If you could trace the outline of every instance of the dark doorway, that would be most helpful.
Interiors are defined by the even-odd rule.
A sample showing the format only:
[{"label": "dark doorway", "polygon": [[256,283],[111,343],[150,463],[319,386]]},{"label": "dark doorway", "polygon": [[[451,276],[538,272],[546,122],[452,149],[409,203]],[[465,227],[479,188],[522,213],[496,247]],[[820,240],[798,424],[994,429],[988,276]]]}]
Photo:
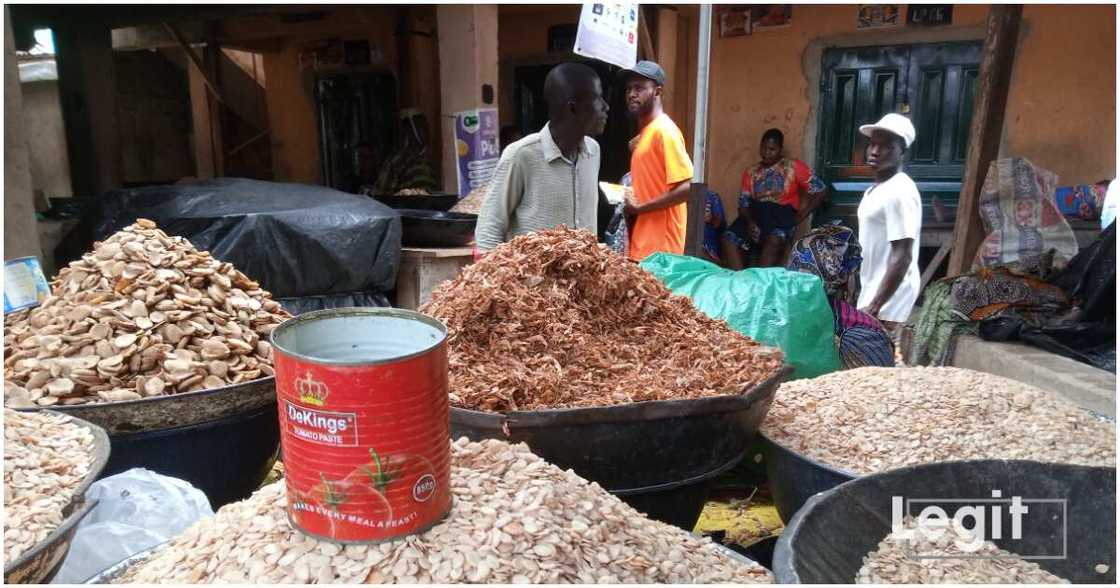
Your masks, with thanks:
[{"label": "dark doorway", "polygon": [[[316,87],[316,98],[318,111],[320,151],[322,155],[323,175],[325,185],[344,191],[355,192],[365,183],[373,183],[374,178],[360,178],[359,169],[377,170],[385,159],[393,154],[397,146],[398,113],[396,80],[391,73],[363,73],[359,74],[341,74],[319,77]],[[362,156],[374,159],[364,165],[357,160]]]}]

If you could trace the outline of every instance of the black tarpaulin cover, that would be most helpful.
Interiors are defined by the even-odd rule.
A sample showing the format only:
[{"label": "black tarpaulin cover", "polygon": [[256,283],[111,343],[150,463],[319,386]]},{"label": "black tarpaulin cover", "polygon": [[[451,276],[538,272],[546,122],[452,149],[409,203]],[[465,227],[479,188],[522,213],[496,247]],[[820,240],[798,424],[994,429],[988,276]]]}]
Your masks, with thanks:
[{"label": "black tarpaulin cover", "polygon": [[400,258],[401,226],[396,211],[371,199],[320,186],[229,178],[223,178],[195,183],[111,191],[88,201],[71,249],[59,252],[59,264],[68,262],[91,248],[93,240],[102,240],[141,217],[153,220],[168,234],[186,237],[193,245],[238,268],[279,299],[336,294],[388,292],[394,288]]}]

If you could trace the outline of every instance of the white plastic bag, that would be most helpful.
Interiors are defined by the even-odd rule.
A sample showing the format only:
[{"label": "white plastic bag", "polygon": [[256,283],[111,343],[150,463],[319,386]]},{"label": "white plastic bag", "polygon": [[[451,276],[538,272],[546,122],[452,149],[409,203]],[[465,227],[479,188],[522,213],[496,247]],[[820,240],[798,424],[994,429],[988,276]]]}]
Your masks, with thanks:
[{"label": "white plastic bag", "polygon": [[185,481],[161,475],[142,468],[137,468],[95,482],[86,493],[87,500],[98,500],[97,506],[79,525],[66,560],[52,583],[59,584],[81,583],[128,557],[156,546],[180,534],[196,521],[214,514],[206,495]]}]

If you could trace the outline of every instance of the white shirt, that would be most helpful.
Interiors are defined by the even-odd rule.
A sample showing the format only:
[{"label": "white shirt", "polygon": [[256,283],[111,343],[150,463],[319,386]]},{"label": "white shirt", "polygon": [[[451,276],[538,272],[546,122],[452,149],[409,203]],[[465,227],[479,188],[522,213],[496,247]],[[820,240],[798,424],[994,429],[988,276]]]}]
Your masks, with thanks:
[{"label": "white shirt", "polygon": [[919,293],[921,280],[918,265],[922,211],[920,195],[916,185],[908,175],[900,172],[885,182],[873,186],[865,192],[858,208],[859,236],[863,259],[860,267],[861,289],[857,305],[862,308],[870,304],[877,295],[887,273],[892,241],[913,239],[910,265],[902,281],[893,295],[883,306],[879,315],[879,319],[895,322],[906,322]]},{"label": "white shirt", "polygon": [[554,142],[547,122],[540,132],[531,134],[508,146],[503,152],[485,197],[476,228],[476,241],[479,250],[487,251],[518,235],[565,225],[597,232],[598,216],[598,177],[600,166],[600,149],[594,139],[585,137],[575,162],[567,160]]}]

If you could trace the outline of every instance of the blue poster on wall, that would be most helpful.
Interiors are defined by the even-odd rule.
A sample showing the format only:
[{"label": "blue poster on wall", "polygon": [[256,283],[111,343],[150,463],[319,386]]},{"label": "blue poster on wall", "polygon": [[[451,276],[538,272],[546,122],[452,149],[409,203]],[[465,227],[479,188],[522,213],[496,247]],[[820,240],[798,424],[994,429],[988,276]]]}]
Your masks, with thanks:
[{"label": "blue poster on wall", "polygon": [[498,114],[496,109],[478,109],[455,113],[455,131],[458,168],[458,188],[460,198],[467,196],[472,190],[488,183],[493,175],[500,156]]}]

